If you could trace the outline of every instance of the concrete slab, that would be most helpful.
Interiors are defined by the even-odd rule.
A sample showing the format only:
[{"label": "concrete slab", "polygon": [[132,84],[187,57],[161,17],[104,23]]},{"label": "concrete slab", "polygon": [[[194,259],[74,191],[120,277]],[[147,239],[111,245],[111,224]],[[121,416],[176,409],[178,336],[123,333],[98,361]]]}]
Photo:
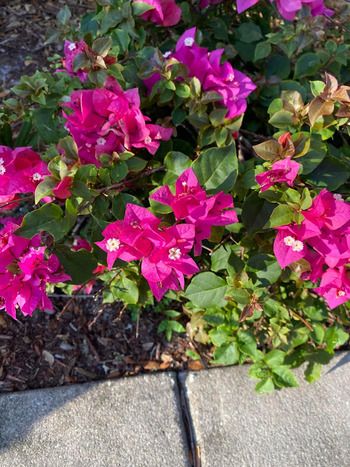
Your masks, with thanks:
[{"label": "concrete slab", "polygon": [[176,376],[171,373],[160,373],[156,375],[141,376],[93,384],[77,385],[60,388],[30,391],[0,395],[0,467],[74,467],[177,467],[188,466],[188,451],[184,437],[176,384]]},{"label": "concrete slab", "polygon": [[312,385],[303,382],[299,389],[290,389],[270,395],[258,395],[254,393],[254,382],[247,377],[248,367],[235,367],[205,371],[181,376],[186,391],[203,467],[349,467],[350,460],[350,353],[338,354],[335,360],[326,368],[320,381]]}]

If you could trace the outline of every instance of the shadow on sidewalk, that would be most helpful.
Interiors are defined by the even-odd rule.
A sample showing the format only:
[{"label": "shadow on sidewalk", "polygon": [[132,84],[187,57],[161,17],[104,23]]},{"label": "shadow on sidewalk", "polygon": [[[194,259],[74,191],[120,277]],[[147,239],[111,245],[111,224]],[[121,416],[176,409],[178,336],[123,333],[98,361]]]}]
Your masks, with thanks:
[{"label": "shadow on sidewalk", "polygon": [[[37,421],[46,417],[54,411],[74,400],[80,397],[91,390],[92,386],[97,387],[89,383],[77,385],[47,389],[42,389],[4,394],[0,395],[0,466],[1,464],[1,453],[7,451],[9,447],[15,444],[20,449],[25,449],[27,436],[35,426]],[[72,417],[69,411],[61,411],[59,417],[61,426],[68,425],[69,427]],[[47,442],[43,432],[43,443]],[[92,406],[91,410],[95,409]]]}]

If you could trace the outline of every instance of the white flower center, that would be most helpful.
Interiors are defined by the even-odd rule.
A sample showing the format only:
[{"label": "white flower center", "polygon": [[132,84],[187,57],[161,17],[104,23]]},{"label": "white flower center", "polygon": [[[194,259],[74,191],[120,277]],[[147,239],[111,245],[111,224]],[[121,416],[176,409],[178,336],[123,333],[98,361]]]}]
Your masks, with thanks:
[{"label": "white flower center", "polygon": [[181,258],[181,250],[178,248],[174,247],[169,249],[169,256],[168,254],[169,259],[173,260],[177,260]]},{"label": "white flower center", "polygon": [[292,246],[292,250],[295,252],[301,252],[303,250],[304,246],[303,242],[302,242],[298,240],[296,240]]},{"label": "white flower center", "polygon": [[87,143],[84,145],[88,148],[91,148],[92,146],[92,144],[88,143]]},{"label": "white flower center", "polygon": [[168,58],[171,54],[173,52],[169,51],[166,51],[163,55],[164,58]]},{"label": "white flower center", "polygon": [[2,158],[0,158],[0,165],[3,165],[4,163],[4,159]]},{"label": "white flower center", "polygon": [[4,175],[6,171],[5,167],[2,165],[0,165],[0,175]]},{"label": "white flower center", "polygon": [[32,177],[33,181],[38,181],[42,179],[42,178],[41,174],[37,173],[34,173]]},{"label": "white flower center", "polygon": [[194,39],[190,37],[189,37],[185,39],[184,42],[185,46],[187,47],[191,47],[194,43]]},{"label": "white flower center", "polygon": [[293,246],[295,242],[295,240],[292,236],[289,236],[285,237],[283,241],[286,246]]},{"label": "white flower center", "polygon": [[227,78],[227,81],[231,82],[234,81],[235,76],[234,75],[233,73],[230,73]]},{"label": "white flower center", "polygon": [[152,141],[151,137],[149,136],[145,137],[145,140],[144,140],[146,144],[150,144]]},{"label": "white flower center", "polygon": [[107,240],[106,245],[107,250],[111,252],[117,251],[120,247],[120,240],[116,238],[111,238]]},{"label": "white flower center", "polygon": [[135,229],[140,227],[140,225],[138,221],[135,220],[130,223],[131,227]]},{"label": "white flower center", "polygon": [[286,236],[283,240],[284,244],[287,246],[292,248],[292,251],[296,252],[300,252],[303,250],[304,246],[303,242],[298,240],[297,240],[291,236]]},{"label": "white flower center", "polygon": [[333,196],[335,200],[343,200],[343,198],[341,194],[335,193]]},{"label": "white flower center", "polygon": [[106,143],[106,139],[102,137],[101,137],[97,139],[97,144],[100,145],[104,145]]},{"label": "white flower center", "polygon": [[70,43],[68,46],[68,48],[71,52],[72,51],[76,49],[76,45],[74,43]]},{"label": "white flower center", "polygon": [[342,290],[338,290],[337,295],[338,298],[342,297],[346,295],[345,291]]}]

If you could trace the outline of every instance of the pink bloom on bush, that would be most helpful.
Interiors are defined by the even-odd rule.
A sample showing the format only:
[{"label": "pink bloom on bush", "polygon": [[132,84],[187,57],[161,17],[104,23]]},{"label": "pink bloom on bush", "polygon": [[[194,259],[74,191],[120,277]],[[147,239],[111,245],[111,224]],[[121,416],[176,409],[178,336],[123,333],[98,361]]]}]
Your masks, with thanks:
[{"label": "pink bloom on bush", "polygon": [[79,78],[81,82],[85,82],[88,78],[88,73],[82,69],[77,69],[79,70],[74,71],[74,62],[76,58],[79,54],[85,53],[89,48],[87,44],[82,40],[78,42],[71,42],[66,40],[64,43],[64,54],[63,65],[66,71],[70,76]]},{"label": "pink bloom on bush", "polygon": [[302,274],[302,278],[316,283],[320,280],[320,285],[314,291],[324,298],[332,309],[350,299],[350,284],[348,267],[350,256],[350,204],[342,200],[336,195],[323,189],[314,199],[312,205],[308,210],[302,211],[304,219],[300,225],[294,224],[277,228],[278,232],[274,244],[274,252],[279,264],[283,268],[303,258],[309,263],[311,269]]},{"label": "pink bloom on bush", "polygon": [[328,269],[323,275],[320,284],[320,286],[314,289],[316,293],[324,298],[331,309],[333,309],[346,302],[350,300],[350,271],[345,268],[346,267],[342,267],[338,269]]},{"label": "pink bloom on bush", "polygon": [[302,213],[305,218],[304,222],[309,223],[320,229],[324,227],[331,230],[336,230],[350,224],[350,204],[342,200],[337,198],[338,197],[324,188],[315,198],[311,207]]},{"label": "pink bloom on bush", "polygon": [[[313,16],[322,15],[331,16],[334,11],[328,8],[324,5],[324,0],[276,0],[276,5],[279,12],[284,19],[291,21],[295,19],[297,13],[305,6],[309,8]],[[237,9],[238,13],[242,13],[249,8],[257,4],[260,0],[237,0]],[[271,3],[274,3],[274,0],[270,0]]]},{"label": "pink bloom on bush", "polygon": [[168,186],[163,186],[151,195],[151,199],[171,207],[177,220],[184,220],[189,224],[195,225],[195,256],[201,253],[202,241],[209,238],[211,234],[211,227],[228,225],[239,221],[233,207],[234,207],[232,196],[221,192],[209,197],[200,185],[193,169],[189,168],[183,172],[176,182],[176,192],[174,196]]},{"label": "pink bloom on bush", "polygon": [[105,238],[101,241],[96,243],[101,249],[107,253],[107,260],[108,268],[111,269],[118,258],[128,262],[141,259],[149,254],[152,249],[152,244],[145,234],[149,230],[159,228],[160,220],[145,208],[131,204],[127,204],[124,220],[118,220],[110,224],[103,230],[102,234]]},{"label": "pink bloom on bush", "polygon": [[41,246],[40,234],[29,240],[16,235],[17,223],[7,222],[0,232],[0,292],[1,306],[11,317],[16,318],[16,309],[19,308],[24,315],[31,315],[36,309],[43,310],[47,310],[52,309],[52,305],[47,295],[46,290],[47,284],[54,284],[59,282],[63,282],[71,278],[62,271],[58,258],[54,255],[47,255],[46,247]]},{"label": "pink bloom on bush", "polygon": [[37,186],[43,179],[47,175],[49,174],[46,163],[41,160],[40,156],[29,147],[19,147],[14,149],[4,146],[0,146],[0,196],[7,196],[25,193],[34,193]]},{"label": "pink bloom on bush", "polygon": [[63,105],[70,111],[63,114],[67,121],[66,127],[71,134],[78,146],[80,159],[84,163],[91,163],[100,166],[99,155],[106,154],[119,153],[136,148],[143,148],[153,154],[157,151],[161,140],[169,140],[173,132],[172,128],[165,128],[161,126],[148,123],[150,119],[142,114],[140,107],[140,100],[137,88],[124,91],[114,79],[108,78],[105,88],[99,89],[74,91],[71,95],[71,101]]},{"label": "pink bloom on bush", "polygon": [[[224,49],[220,49],[210,52],[205,48],[201,47],[195,42],[196,28],[191,28],[183,33],[177,43],[175,52],[171,54],[171,58],[177,60],[186,66],[189,77],[195,77],[199,79],[202,85],[203,91],[217,93],[221,104],[227,108],[227,113],[226,118],[232,119],[238,117],[244,113],[247,107],[246,100],[250,93],[256,89],[256,87],[249,77],[234,69],[228,61],[221,64],[221,59]],[[162,77],[157,73],[145,80],[145,84],[149,90]]]},{"label": "pink bloom on bush", "polygon": [[181,8],[177,6],[175,0],[134,0],[134,4],[140,3],[148,5],[151,7],[150,9],[141,15],[142,19],[146,20],[165,27],[170,26],[174,26],[180,21],[181,17]]},{"label": "pink bloom on bush", "polygon": [[290,186],[293,186],[295,178],[297,177],[300,166],[300,164],[294,161],[289,157],[282,160],[273,163],[271,169],[256,176],[256,181],[260,186],[262,192],[267,190],[271,187],[278,183],[286,183]]},{"label": "pink bloom on bush", "polygon": [[194,261],[188,254],[193,246],[195,234],[195,229],[193,225],[187,224],[180,224],[168,228],[153,235],[150,234],[154,246],[149,255],[142,259],[141,273],[146,279],[155,298],[159,301],[168,290],[179,290],[184,288],[184,276],[191,276],[200,270]]}]

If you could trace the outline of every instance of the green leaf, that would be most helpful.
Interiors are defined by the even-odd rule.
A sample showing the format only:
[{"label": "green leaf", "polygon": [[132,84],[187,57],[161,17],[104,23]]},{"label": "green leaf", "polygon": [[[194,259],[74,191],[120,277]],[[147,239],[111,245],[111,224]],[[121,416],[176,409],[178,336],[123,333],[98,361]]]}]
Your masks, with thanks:
[{"label": "green leaf", "polygon": [[273,381],[271,377],[269,377],[263,380],[258,383],[257,384],[255,388],[256,392],[260,394],[269,393],[273,392],[275,388]]},{"label": "green leaf", "polygon": [[279,278],[282,272],[280,267],[274,256],[260,253],[254,256],[248,260],[248,269],[254,273],[248,274],[260,281],[263,286],[267,286],[272,284],[276,282]]},{"label": "green leaf", "polygon": [[133,12],[135,16],[139,16],[146,12],[151,10],[154,9],[154,6],[146,2],[139,1],[135,2],[136,1],[132,2]]},{"label": "green leaf", "polygon": [[214,353],[214,358],[212,362],[213,363],[219,365],[233,365],[238,363],[239,358],[239,354],[238,347],[236,342],[232,342],[232,343],[224,345],[216,349]]},{"label": "green leaf", "polygon": [[107,56],[107,55],[109,51],[112,46],[112,41],[111,37],[100,37],[96,39],[95,39],[93,43],[92,44],[92,50],[98,55],[103,57]]},{"label": "green leaf", "polygon": [[327,156],[323,161],[313,172],[308,175],[307,180],[318,187],[322,188],[326,188],[330,191],[335,191],[350,179],[350,172],[348,166],[341,160],[331,157]]},{"label": "green leaf", "polygon": [[218,307],[225,306],[226,303],[225,296],[227,289],[227,285],[225,280],[211,272],[204,272],[196,275],[192,280],[185,293],[185,297],[191,301],[196,306],[202,308],[207,308],[216,306]]},{"label": "green leaf", "polygon": [[57,21],[64,26],[68,24],[68,23],[71,18],[71,12],[68,6],[66,4],[62,9],[61,8],[57,14]]},{"label": "green leaf", "polygon": [[238,161],[236,153],[235,145],[234,143],[228,146],[220,148],[211,148],[203,151],[199,157],[192,165],[200,183],[210,193],[217,193],[221,191],[228,192],[232,190],[238,174]]},{"label": "green leaf", "polygon": [[253,192],[246,198],[243,204],[242,211],[242,221],[248,232],[250,234],[257,231],[262,229],[267,223],[274,208],[274,205],[263,199],[259,197],[257,193]]},{"label": "green leaf", "polygon": [[321,66],[321,62],[319,57],[317,53],[307,52],[299,57],[296,62],[294,75],[294,79],[301,78],[309,76],[314,76],[318,71]]},{"label": "green leaf", "polygon": [[310,383],[312,383],[316,381],[320,378],[322,370],[322,364],[314,362],[309,362],[309,363],[304,373],[305,377],[306,380]]},{"label": "green leaf", "polygon": [[283,365],[278,367],[273,367],[274,380],[275,384],[281,387],[298,387],[299,385],[297,380],[294,374],[287,366]]},{"label": "green leaf", "polygon": [[60,261],[63,266],[65,272],[71,276],[71,283],[76,284],[83,284],[88,280],[93,277],[93,271],[97,266],[97,260],[91,253],[86,250],[82,249],[78,251],[74,251],[67,247],[63,245],[56,245],[54,252],[58,257]]},{"label": "green leaf", "polygon": [[273,211],[269,220],[266,224],[265,228],[274,228],[276,227],[290,224],[294,219],[294,213],[293,209],[285,205],[278,205]]},{"label": "green leaf", "polygon": [[15,233],[26,238],[31,238],[39,232],[47,232],[53,235],[56,240],[60,240],[67,232],[66,226],[63,221],[63,211],[60,206],[52,203],[48,203],[36,210],[26,214],[19,229]]},{"label": "green leaf", "polygon": [[165,156],[164,163],[167,170],[165,176],[163,180],[163,184],[172,185],[176,180],[183,172],[185,170],[190,167],[191,163],[191,159],[186,155],[180,152],[172,151]]},{"label": "green leaf", "polygon": [[53,193],[52,192],[53,188],[57,185],[58,181],[53,178],[54,177],[49,177],[45,177],[43,181],[38,184],[35,190],[35,204],[39,204],[37,203],[46,196],[47,196]]},{"label": "green leaf", "polygon": [[265,362],[267,363],[269,367],[273,367],[282,365],[284,361],[285,355],[286,354],[282,351],[277,349],[274,349],[267,353],[264,358]]},{"label": "green leaf", "polygon": [[191,96],[191,92],[190,88],[187,84],[181,83],[177,85],[175,93],[176,93],[176,95],[182,98],[186,99]]},{"label": "green leaf", "polygon": [[249,43],[256,42],[263,38],[262,33],[260,27],[256,24],[252,22],[247,22],[242,24],[236,29],[236,33],[239,40],[245,43]]},{"label": "green leaf", "polygon": [[263,59],[267,57],[271,54],[272,48],[271,44],[269,42],[266,41],[258,43],[255,49],[254,62]]}]

